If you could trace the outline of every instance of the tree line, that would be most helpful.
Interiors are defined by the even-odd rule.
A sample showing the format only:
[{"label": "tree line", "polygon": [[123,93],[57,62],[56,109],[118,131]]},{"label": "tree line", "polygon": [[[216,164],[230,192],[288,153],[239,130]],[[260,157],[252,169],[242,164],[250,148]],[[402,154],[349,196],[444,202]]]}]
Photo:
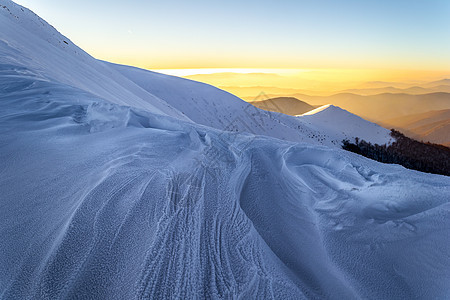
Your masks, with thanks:
[{"label": "tree line", "polygon": [[385,145],[372,144],[363,140],[356,138],[354,143],[344,139],[342,148],[380,162],[398,164],[410,169],[425,172],[450,176],[450,148],[445,146],[426,142],[420,142],[405,136],[397,130],[391,129],[390,135],[396,140],[390,145]]}]

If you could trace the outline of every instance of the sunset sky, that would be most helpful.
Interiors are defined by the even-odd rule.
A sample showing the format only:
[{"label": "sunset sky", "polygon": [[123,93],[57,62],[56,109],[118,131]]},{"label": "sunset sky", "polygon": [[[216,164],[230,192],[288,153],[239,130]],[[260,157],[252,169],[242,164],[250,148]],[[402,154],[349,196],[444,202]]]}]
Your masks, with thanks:
[{"label": "sunset sky", "polygon": [[319,68],[334,69],[346,68],[419,70],[450,71],[450,0],[420,0],[336,1],[260,1],[202,1],[153,1],[133,0],[129,1],[83,0],[76,1],[60,0],[17,0],[18,3],[32,9],[87,52],[100,59],[152,69],[186,69],[215,68],[264,69],[315,69]]}]

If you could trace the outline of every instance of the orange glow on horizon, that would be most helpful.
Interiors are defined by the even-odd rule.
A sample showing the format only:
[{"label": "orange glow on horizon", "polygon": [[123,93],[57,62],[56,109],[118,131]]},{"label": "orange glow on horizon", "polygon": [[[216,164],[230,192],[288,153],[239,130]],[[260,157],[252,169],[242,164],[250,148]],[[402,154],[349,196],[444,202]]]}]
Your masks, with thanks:
[{"label": "orange glow on horizon", "polygon": [[230,92],[246,100],[252,100],[259,94],[263,92],[272,95],[281,95],[304,94],[315,96],[327,96],[350,89],[374,89],[391,86],[399,89],[403,89],[446,78],[450,78],[450,72],[438,71],[363,69],[264,69],[226,68],[210,69],[160,69],[155,71],[171,75],[178,76],[210,84]]},{"label": "orange glow on horizon", "polygon": [[379,81],[396,82],[410,84],[442,79],[450,76],[450,71],[395,70],[371,69],[265,69],[227,68],[211,69],[205,68],[203,69],[152,69],[155,71],[171,75],[189,78],[218,86],[252,87],[253,86],[267,86],[283,88],[318,88],[321,90],[328,90],[338,87],[346,86],[348,88],[361,83],[373,81]]}]

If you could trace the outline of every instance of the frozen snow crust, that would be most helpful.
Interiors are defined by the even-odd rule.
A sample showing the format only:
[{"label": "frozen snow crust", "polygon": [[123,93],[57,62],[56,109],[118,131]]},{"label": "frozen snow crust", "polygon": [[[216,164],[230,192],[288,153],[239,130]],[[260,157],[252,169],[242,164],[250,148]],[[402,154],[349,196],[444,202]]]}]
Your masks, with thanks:
[{"label": "frozen snow crust", "polygon": [[[448,250],[450,243],[450,178],[407,170],[399,166],[381,164],[333,147],[319,146],[317,140],[300,131],[305,143],[292,137],[286,141],[263,135],[266,124],[261,120],[259,135],[232,132],[194,120],[195,114],[180,111],[179,104],[161,95],[145,96],[148,91],[130,80],[126,87],[114,80],[103,84],[116,88],[118,92],[110,99],[106,91],[91,82],[91,76],[69,71],[67,76],[34,52],[57,51],[52,43],[26,49],[7,33],[17,21],[3,6],[23,18],[34,20],[35,16],[9,1],[0,0],[0,203],[0,299],[131,299],[192,298],[361,299],[442,299],[449,295],[450,261]],[[104,63],[86,57],[90,64],[101,64],[115,76],[124,76]],[[297,118],[286,118],[284,122],[297,122]],[[180,89],[176,80],[173,90]],[[41,58],[40,69],[35,63]]]}]

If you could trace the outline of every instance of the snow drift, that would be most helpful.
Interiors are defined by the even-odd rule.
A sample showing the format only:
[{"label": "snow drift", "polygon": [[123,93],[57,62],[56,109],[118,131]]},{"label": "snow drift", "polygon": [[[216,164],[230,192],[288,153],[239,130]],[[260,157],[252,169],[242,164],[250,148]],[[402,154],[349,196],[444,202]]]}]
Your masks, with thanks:
[{"label": "snow drift", "polygon": [[[59,299],[72,298],[95,299],[200,298],[350,299],[355,298],[443,298],[449,294],[450,260],[448,255],[450,222],[450,178],[407,170],[399,166],[381,164],[333,147],[320,146],[317,138],[309,136],[314,131],[333,138],[337,134],[308,120],[276,114],[238,114],[243,124],[257,124],[258,133],[237,133],[229,128],[224,116],[237,113],[245,104],[233,96],[206,85],[148,72],[142,77],[131,75],[140,70],[111,66],[92,58],[71,44],[57,42],[66,39],[29,11],[7,0],[0,0],[0,201],[0,299]],[[50,61],[59,55],[64,58],[58,64]],[[202,104],[209,116],[201,116]]]}]

